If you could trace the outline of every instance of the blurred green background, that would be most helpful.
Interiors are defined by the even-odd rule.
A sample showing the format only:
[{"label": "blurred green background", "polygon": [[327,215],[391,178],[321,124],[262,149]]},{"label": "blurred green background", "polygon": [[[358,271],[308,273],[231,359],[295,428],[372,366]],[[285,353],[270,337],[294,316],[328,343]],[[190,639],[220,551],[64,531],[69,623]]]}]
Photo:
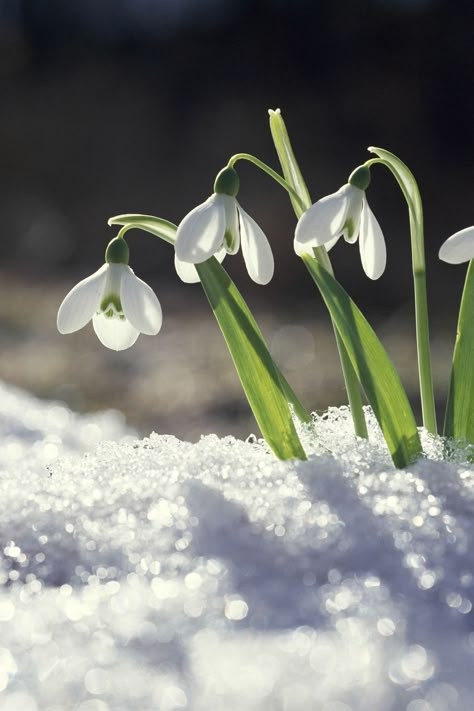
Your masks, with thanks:
[{"label": "blurred green background", "polygon": [[[141,337],[133,349],[117,354],[102,348],[90,327],[64,338],[55,329],[56,310],[69,287],[102,265],[105,245],[115,232],[106,225],[107,217],[124,212],[152,213],[176,222],[211,193],[214,176],[234,152],[247,151],[278,167],[268,128],[267,108],[281,107],[302,169],[314,200],[339,188],[355,166],[366,160],[366,145],[382,145],[407,161],[419,182],[424,201],[434,366],[439,406],[445,394],[465,267],[450,267],[437,261],[438,247],[450,234],[472,223],[472,3],[462,0],[377,0],[321,2],[265,0],[0,0],[0,220],[2,228],[2,257],[0,263],[0,378],[47,398],[60,398],[79,411],[118,407],[142,433],[154,430],[194,440],[205,432],[243,436],[256,430],[219,331],[199,286],[183,285],[174,274],[172,249],[152,237],[136,232],[130,234],[131,264],[138,275],[150,283],[163,303],[164,329],[156,338]],[[225,263],[255,314],[277,360],[307,407],[318,410],[344,403],[344,391],[329,321],[319,296],[292,250],[295,219],[286,196],[277,185],[248,164],[240,164],[242,206],[258,221],[270,239],[276,258],[276,277],[266,289],[250,282],[239,255]],[[367,196],[388,240],[388,268],[378,283],[369,282],[362,272],[357,247],[340,244],[331,252],[338,277],[377,328],[400,371],[418,412],[408,223],[405,206],[392,180],[379,168]]]}]

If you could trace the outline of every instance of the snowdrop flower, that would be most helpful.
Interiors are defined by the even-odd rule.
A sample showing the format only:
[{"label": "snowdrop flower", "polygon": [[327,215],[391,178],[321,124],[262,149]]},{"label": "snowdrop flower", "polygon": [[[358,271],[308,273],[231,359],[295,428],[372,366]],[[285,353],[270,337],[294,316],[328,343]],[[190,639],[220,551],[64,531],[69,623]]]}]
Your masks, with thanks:
[{"label": "snowdrop flower", "polygon": [[162,313],[160,304],[153,290],[143,281],[139,279],[128,265],[129,251],[124,238],[116,237],[109,244],[105,254],[106,263],[97,271],[77,284],[66,296],[60,306],[57,317],[57,327],[60,333],[67,334],[80,330],[92,319],[94,330],[102,344],[111,349],[118,351],[127,349],[135,343],[140,333],[153,336],[158,333],[162,324]]},{"label": "snowdrop flower", "polygon": [[214,256],[221,262],[226,254],[236,254],[241,245],[244,259],[249,275],[256,283],[264,285],[271,280],[274,270],[274,261],[270,245],[263,231],[251,217],[242,209],[236,198],[239,188],[239,177],[234,168],[226,167],[218,174],[214,187],[214,193],[203,203],[192,210],[179,224],[176,236],[175,251],[175,265],[178,274],[183,281],[190,282],[200,281],[194,265],[201,263]]},{"label": "snowdrop flower", "polygon": [[354,243],[359,237],[359,247],[363,269],[368,277],[375,280],[383,274],[386,264],[386,247],[382,231],[368,204],[365,193],[370,181],[370,169],[365,166],[360,166],[350,175],[348,183],[336,192],[321,199],[310,207],[301,217],[296,228],[294,246],[296,253],[300,256],[305,253],[312,254],[312,248],[325,245],[328,252],[342,235],[347,242]]},{"label": "snowdrop flower", "polygon": [[439,253],[439,258],[444,261],[453,264],[459,264],[474,259],[474,226],[471,226],[457,232],[448,238],[441,247]]}]

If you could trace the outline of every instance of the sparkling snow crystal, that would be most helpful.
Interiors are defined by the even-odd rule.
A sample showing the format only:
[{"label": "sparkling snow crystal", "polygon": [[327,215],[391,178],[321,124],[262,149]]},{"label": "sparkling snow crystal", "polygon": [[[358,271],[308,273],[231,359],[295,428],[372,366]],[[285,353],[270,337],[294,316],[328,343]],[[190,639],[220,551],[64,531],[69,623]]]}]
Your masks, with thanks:
[{"label": "sparkling snow crystal", "polygon": [[[315,422],[317,441],[310,432],[302,433],[313,452],[308,462],[279,463],[260,442],[207,436],[195,445],[158,435],[134,442],[114,415],[79,417],[58,404],[45,404],[2,386],[0,417],[0,532],[0,708],[4,711],[169,711],[188,709],[195,711],[467,711],[474,704],[474,639],[472,603],[474,596],[474,469],[459,452],[455,463],[443,463],[441,442],[426,439],[430,457],[403,471],[394,469],[372,419],[372,443],[355,442],[346,408],[334,409]],[[104,438],[122,439],[118,442],[95,443]]]}]

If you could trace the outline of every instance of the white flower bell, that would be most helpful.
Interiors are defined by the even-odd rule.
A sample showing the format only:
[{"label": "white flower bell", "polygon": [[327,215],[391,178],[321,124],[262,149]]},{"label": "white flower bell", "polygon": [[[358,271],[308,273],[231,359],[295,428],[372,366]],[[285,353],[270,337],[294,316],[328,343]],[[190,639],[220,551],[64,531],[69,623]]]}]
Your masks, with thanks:
[{"label": "white flower bell", "polygon": [[347,184],[342,187],[336,192],[321,199],[311,206],[301,217],[296,228],[294,246],[296,253],[300,256],[305,253],[312,254],[312,248],[324,245],[329,252],[342,235],[347,242],[354,243],[359,237],[359,246],[362,265],[367,277],[376,280],[383,274],[386,264],[386,246],[382,231],[367,202],[365,191],[370,182],[370,170],[365,166],[361,166],[352,173]]},{"label": "white flower bell", "polygon": [[135,343],[140,333],[153,336],[158,333],[162,324],[162,312],[160,304],[153,290],[143,281],[137,277],[128,265],[128,246],[123,238],[117,237],[109,243],[106,253],[106,263],[96,272],[78,283],[66,296],[60,306],[57,317],[57,327],[60,333],[67,334],[80,330],[92,319],[94,330],[102,344],[111,349],[118,351],[127,349]]},{"label": "white flower bell", "polygon": [[200,281],[197,271],[193,265],[202,263],[214,255],[221,263],[226,254],[236,254],[241,245],[244,259],[249,275],[256,283],[264,285],[271,280],[274,270],[274,261],[270,245],[261,228],[241,207],[236,198],[239,188],[238,174],[233,168],[227,167],[220,172],[215,182],[213,195],[203,203],[192,210],[179,224],[176,236],[175,251],[175,265],[178,274],[183,281],[190,283]]},{"label": "white flower bell", "polygon": [[459,231],[452,235],[444,242],[439,251],[439,258],[444,261],[453,264],[459,264],[474,259],[474,226],[470,226]]}]

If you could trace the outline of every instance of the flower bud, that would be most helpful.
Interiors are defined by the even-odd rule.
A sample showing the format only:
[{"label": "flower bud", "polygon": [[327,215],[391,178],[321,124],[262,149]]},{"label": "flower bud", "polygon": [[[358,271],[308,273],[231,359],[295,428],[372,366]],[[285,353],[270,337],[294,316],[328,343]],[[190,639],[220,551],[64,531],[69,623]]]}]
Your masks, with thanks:
[{"label": "flower bud", "polygon": [[105,259],[106,263],[115,263],[128,265],[129,261],[129,248],[125,240],[121,237],[116,237],[111,240],[107,247],[105,254]]},{"label": "flower bud", "polygon": [[238,194],[240,182],[239,177],[235,169],[231,167],[227,167],[220,171],[216,178],[214,185],[214,192],[220,194],[225,194],[234,197]]}]

